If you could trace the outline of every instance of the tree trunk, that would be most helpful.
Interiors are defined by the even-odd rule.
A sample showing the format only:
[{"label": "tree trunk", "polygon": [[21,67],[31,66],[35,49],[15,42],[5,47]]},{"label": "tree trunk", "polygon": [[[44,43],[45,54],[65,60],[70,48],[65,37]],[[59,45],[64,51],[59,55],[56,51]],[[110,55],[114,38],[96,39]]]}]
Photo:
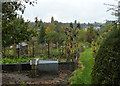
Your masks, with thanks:
[{"label": "tree trunk", "polygon": [[17,51],[18,55],[18,59],[20,56],[20,46],[18,42],[18,48],[17,49],[18,53]]},{"label": "tree trunk", "polygon": [[2,52],[4,58],[5,54],[5,47],[3,47],[3,54]]},{"label": "tree trunk", "polygon": [[50,58],[50,43],[48,41],[48,58]]},{"label": "tree trunk", "polygon": [[17,58],[21,57],[20,56],[20,47],[19,43],[15,43],[19,46],[15,47],[17,48]]}]

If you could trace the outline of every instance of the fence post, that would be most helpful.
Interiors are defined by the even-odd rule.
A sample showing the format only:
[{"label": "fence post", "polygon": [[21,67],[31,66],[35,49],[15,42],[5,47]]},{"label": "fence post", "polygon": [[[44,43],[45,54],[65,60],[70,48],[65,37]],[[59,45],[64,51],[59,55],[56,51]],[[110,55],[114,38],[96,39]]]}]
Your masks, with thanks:
[{"label": "fence post", "polygon": [[33,43],[33,58],[35,56],[34,53],[34,40]]}]

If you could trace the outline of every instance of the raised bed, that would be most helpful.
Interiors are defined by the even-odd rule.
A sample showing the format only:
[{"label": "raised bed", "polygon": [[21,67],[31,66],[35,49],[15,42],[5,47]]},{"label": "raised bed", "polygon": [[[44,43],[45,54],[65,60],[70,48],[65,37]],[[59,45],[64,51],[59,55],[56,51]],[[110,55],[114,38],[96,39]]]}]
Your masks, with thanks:
[{"label": "raised bed", "polygon": [[8,72],[21,71],[27,71],[31,70],[31,66],[30,63],[18,63],[14,64],[2,64],[2,71],[4,72]]},{"label": "raised bed", "polygon": [[39,60],[38,62],[37,69],[38,71],[45,72],[58,72],[59,71],[58,62],[59,61],[47,60]]},{"label": "raised bed", "polygon": [[58,63],[59,67],[59,70],[69,70],[74,71],[76,67],[75,66],[75,62],[60,62]]},{"label": "raised bed", "polygon": [[[31,66],[29,62],[27,63],[23,63],[9,64],[0,64],[1,67],[2,65],[2,71],[4,72],[8,72],[21,71],[30,71],[31,70]],[[59,62],[58,65],[58,70],[69,70],[74,71],[75,67],[75,62]],[[43,64],[40,65],[39,63],[39,67]]]}]

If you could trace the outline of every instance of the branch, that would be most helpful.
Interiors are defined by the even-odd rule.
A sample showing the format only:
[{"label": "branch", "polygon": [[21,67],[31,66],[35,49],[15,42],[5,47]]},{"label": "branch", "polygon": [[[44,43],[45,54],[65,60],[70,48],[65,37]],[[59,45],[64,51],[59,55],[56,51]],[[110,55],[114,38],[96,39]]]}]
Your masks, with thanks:
[{"label": "branch", "polygon": [[113,5],[104,3],[104,5],[112,6],[115,7],[119,7],[117,5]]}]

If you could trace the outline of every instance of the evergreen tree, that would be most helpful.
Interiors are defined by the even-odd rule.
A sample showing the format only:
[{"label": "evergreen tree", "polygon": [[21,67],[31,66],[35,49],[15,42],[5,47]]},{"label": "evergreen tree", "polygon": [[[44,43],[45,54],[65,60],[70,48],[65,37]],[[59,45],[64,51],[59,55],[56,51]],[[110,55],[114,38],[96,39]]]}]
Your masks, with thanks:
[{"label": "evergreen tree", "polygon": [[77,24],[77,20],[75,20],[74,22],[75,26]]},{"label": "evergreen tree", "polygon": [[81,26],[79,22],[77,25],[77,29],[78,27],[80,30]]},{"label": "evergreen tree", "polygon": [[38,26],[38,23],[39,21],[37,17],[35,17],[35,26]]},{"label": "evergreen tree", "polygon": [[72,29],[73,27],[73,25],[71,21],[70,26]]},{"label": "evergreen tree", "polygon": [[54,17],[52,15],[51,19],[51,23],[54,23]]},{"label": "evergreen tree", "polygon": [[91,44],[94,39],[95,41],[96,35],[96,34],[93,28],[94,27],[91,27],[87,29],[86,37],[86,41]]},{"label": "evergreen tree", "polygon": [[42,43],[42,45],[45,41],[44,36],[45,38],[46,33],[45,35],[45,28],[43,22],[40,27],[40,31],[39,36],[40,43]]}]

